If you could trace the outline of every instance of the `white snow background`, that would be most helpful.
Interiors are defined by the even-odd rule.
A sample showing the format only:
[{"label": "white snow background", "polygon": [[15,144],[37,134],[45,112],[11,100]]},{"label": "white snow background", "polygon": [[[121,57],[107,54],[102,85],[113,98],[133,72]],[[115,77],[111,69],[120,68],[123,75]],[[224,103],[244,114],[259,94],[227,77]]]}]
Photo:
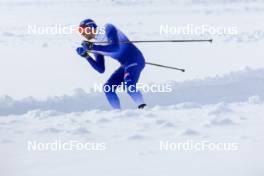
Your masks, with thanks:
[{"label": "white snow background", "polygon": [[[177,0],[130,0],[89,0],[0,0],[0,142],[0,174],[4,176],[64,176],[81,175],[116,176],[171,176],[178,175],[191,176],[195,175],[208,176],[264,176],[263,162],[264,132],[263,128],[264,98],[264,64],[263,60],[264,28],[264,2],[260,0]],[[174,90],[170,93],[144,93],[148,108],[141,111],[137,110],[126,93],[120,94],[124,110],[118,111],[111,111],[103,94],[90,92],[93,83],[104,83],[118,65],[114,60],[106,58],[106,73],[102,75],[95,72],[75,51],[82,39],[79,35],[27,35],[27,25],[61,24],[66,25],[77,24],[84,18],[94,18],[100,25],[110,22],[116,25],[133,40],[209,38],[215,39],[213,43],[136,44],[144,54],[146,61],[186,68],[186,73],[146,66],[140,80],[144,83],[171,83]],[[160,24],[177,25],[193,24],[198,25],[207,24],[215,26],[236,26],[240,34],[219,36],[215,35],[190,36],[186,35],[159,35]],[[106,151],[55,151],[33,152],[27,151],[27,140],[44,142],[77,140],[89,142],[106,142]],[[183,142],[188,140],[218,142],[234,142],[239,144],[239,151],[201,151],[161,152],[159,142],[167,140],[174,142]]]}]

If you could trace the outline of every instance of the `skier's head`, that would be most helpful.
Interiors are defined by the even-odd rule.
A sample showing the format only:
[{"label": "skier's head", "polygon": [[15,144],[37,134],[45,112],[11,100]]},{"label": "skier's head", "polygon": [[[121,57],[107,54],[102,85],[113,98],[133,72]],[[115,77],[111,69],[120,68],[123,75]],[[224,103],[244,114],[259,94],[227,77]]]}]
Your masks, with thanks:
[{"label": "skier's head", "polygon": [[89,40],[95,37],[97,26],[95,22],[91,19],[86,19],[82,21],[81,22],[79,26],[79,31],[85,38]]}]

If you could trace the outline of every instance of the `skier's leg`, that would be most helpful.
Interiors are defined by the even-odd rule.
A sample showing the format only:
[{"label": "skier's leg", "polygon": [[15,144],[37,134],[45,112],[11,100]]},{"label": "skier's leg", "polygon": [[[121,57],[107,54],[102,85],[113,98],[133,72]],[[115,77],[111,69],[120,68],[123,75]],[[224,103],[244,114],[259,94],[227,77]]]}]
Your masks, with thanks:
[{"label": "skier's leg", "polygon": [[138,89],[137,91],[136,85],[138,81],[142,70],[143,70],[144,66],[144,64],[135,63],[131,63],[133,64],[130,64],[125,67],[124,80],[127,90],[127,92],[133,100],[137,105],[140,108],[144,108],[145,105],[142,94],[141,93]]},{"label": "skier's leg", "polygon": [[111,76],[105,84],[105,89],[104,89],[106,97],[107,97],[108,101],[113,108],[116,109],[121,109],[120,102],[118,97],[115,91],[116,91],[117,86],[121,84],[123,82],[124,78],[124,69],[123,67],[119,67]]}]

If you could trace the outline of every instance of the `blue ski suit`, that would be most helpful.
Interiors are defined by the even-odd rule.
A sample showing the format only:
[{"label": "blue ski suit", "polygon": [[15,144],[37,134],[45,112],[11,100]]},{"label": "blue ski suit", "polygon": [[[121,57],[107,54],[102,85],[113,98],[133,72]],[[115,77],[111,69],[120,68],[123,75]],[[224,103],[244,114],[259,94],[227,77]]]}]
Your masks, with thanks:
[{"label": "blue ski suit", "polygon": [[109,91],[105,91],[105,94],[111,106],[115,109],[119,109],[121,108],[119,99],[116,93],[116,86],[112,85],[121,85],[122,83],[131,89],[127,89],[127,92],[133,100],[138,106],[145,103],[144,102],[142,95],[140,91],[136,89],[136,83],[138,82],[141,72],[145,66],[145,60],[142,54],[138,48],[134,44],[130,43],[121,43],[129,40],[124,33],[119,30],[111,24],[104,25],[105,33],[101,34],[100,33],[96,34],[95,41],[98,42],[103,42],[94,44],[92,50],[89,52],[94,53],[95,59],[88,57],[87,60],[93,68],[99,72],[99,73],[103,73],[105,69],[104,60],[104,56],[109,56],[118,61],[121,65],[110,77],[104,85],[112,89]]}]

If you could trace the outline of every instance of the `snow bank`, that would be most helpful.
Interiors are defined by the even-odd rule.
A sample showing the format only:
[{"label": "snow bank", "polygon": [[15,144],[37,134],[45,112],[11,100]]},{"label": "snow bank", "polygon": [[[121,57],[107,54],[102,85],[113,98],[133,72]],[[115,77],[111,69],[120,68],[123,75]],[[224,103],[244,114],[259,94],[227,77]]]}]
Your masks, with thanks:
[{"label": "snow bank", "polygon": [[[240,71],[216,77],[182,82],[172,82],[172,92],[168,93],[146,93],[144,94],[147,104],[151,107],[158,105],[162,106],[166,106],[178,104],[178,106],[193,107],[205,104],[215,104],[221,102],[240,102],[250,100],[250,102],[255,103],[261,102],[264,96],[264,69],[260,69],[254,70],[247,68]],[[0,115],[21,114],[37,109],[46,110],[51,110],[61,112],[76,112],[97,109],[106,110],[110,108],[105,98],[103,93],[100,94],[96,93],[87,93],[81,89],[76,89],[72,95],[66,95],[58,97],[49,97],[44,101],[40,101],[31,97],[28,97],[21,100],[15,100],[9,96],[4,96],[0,98]],[[135,108],[129,97],[122,94],[122,103],[125,108]],[[218,113],[217,110],[212,113]]]}]

